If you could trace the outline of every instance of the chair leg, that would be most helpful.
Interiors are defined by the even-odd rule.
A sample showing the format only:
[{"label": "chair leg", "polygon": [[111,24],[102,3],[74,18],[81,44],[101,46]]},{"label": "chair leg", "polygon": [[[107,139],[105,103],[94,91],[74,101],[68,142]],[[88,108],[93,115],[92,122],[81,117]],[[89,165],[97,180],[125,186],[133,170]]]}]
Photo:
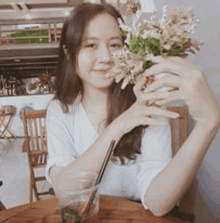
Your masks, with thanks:
[{"label": "chair leg", "polygon": [[38,196],[38,192],[36,186],[36,182],[33,182],[33,189],[35,197],[35,198],[37,201],[40,200]]},{"label": "chair leg", "polygon": [[0,211],[5,210],[6,209],[2,202],[0,200]]},{"label": "chair leg", "polygon": [[29,188],[30,186],[29,191],[29,203],[32,203],[33,202],[33,198],[32,187],[32,179],[30,179],[30,184]]},{"label": "chair leg", "polygon": [[39,200],[38,193],[36,186],[36,183],[34,179],[32,178],[30,182],[31,182],[30,185],[30,203],[33,202],[33,195],[34,195],[36,200],[38,201]]}]

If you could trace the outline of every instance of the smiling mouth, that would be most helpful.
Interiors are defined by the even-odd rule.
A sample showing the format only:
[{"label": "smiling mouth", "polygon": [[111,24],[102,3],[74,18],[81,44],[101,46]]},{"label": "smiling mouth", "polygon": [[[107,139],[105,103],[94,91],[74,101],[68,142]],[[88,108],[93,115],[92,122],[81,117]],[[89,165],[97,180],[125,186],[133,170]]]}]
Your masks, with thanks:
[{"label": "smiling mouth", "polygon": [[109,74],[109,70],[94,70],[94,72],[101,76],[105,77],[108,78],[106,76],[108,72]]},{"label": "smiling mouth", "polygon": [[97,74],[100,78],[107,79],[112,78],[112,76],[107,75],[109,74],[109,70],[93,70],[93,72]]}]

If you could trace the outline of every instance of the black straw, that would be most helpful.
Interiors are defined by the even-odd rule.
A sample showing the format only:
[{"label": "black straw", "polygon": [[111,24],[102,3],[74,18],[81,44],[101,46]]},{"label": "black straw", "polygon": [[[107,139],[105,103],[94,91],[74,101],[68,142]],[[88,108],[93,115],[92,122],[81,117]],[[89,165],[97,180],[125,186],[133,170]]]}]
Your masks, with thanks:
[{"label": "black straw", "polygon": [[[99,173],[95,182],[95,186],[99,184],[101,181],[105,170],[107,166],[109,160],[112,154],[114,148],[115,142],[115,140],[112,140],[107,152],[101,168]],[[96,189],[93,191],[92,192],[86,205],[86,208],[85,209],[87,213],[89,213],[91,206],[92,203],[94,199],[98,189]]]}]

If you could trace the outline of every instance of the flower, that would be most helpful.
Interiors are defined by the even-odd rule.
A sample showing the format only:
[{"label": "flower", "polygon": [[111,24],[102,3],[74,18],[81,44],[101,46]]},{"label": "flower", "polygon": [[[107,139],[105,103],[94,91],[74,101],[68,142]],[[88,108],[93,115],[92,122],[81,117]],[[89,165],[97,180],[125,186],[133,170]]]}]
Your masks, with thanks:
[{"label": "flower", "polygon": [[124,79],[123,81],[122,88],[125,88],[127,84],[134,83],[139,75],[146,69],[153,65],[151,61],[152,57],[161,55],[165,57],[170,56],[176,56],[185,57],[190,54],[194,54],[201,50],[204,43],[201,39],[190,37],[195,33],[195,29],[199,21],[196,18],[193,9],[186,9],[182,10],[180,9],[168,10],[167,6],[164,5],[161,19],[157,20],[157,11],[153,12],[149,20],[144,20],[135,26],[131,27],[124,24],[121,19],[118,20],[121,31],[121,35],[125,37],[125,45],[122,50],[114,53],[113,56],[115,62],[108,75],[109,76],[115,76],[115,81],[118,82]]}]

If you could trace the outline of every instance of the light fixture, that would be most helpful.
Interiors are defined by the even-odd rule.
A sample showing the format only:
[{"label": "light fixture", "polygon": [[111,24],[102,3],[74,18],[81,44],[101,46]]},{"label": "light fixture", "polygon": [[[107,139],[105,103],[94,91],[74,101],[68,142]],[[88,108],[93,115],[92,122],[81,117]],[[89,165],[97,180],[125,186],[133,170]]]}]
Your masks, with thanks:
[{"label": "light fixture", "polygon": [[71,11],[66,11],[63,13],[67,16],[69,16],[70,12]]},{"label": "light fixture", "polygon": [[25,18],[27,19],[31,19],[32,18],[30,14],[25,14]]},{"label": "light fixture", "polygon": [[19,59],[14,59],[14,62],[19,63],[22,61]]}]

